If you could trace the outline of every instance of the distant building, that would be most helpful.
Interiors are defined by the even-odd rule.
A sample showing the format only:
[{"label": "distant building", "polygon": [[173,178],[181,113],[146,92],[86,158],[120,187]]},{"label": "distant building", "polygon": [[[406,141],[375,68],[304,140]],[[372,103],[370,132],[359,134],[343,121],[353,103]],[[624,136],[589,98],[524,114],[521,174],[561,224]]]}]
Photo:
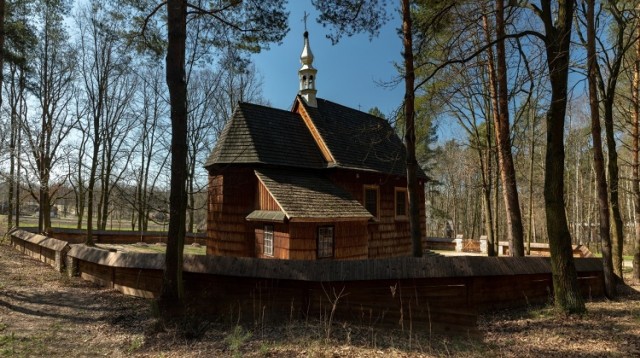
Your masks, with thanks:
[{"label": "distant building", "polygon": [[[406,154],[403,144],[387,121],[375,116],[316,97],[316,73],[306,31],[299,72],[300,88],[290,111],[246,103],[239,103],[205,165],[209,173],[209,189],[207,231],[207,254],[217,255],[288,259],[358,259],[411,255],[406,184]],[[420,217],[425,218],[424,184],[429,179],[421,169],[418,174],[420,190]],[[421,230],[424,239],[426,226],[423,220]]]}]

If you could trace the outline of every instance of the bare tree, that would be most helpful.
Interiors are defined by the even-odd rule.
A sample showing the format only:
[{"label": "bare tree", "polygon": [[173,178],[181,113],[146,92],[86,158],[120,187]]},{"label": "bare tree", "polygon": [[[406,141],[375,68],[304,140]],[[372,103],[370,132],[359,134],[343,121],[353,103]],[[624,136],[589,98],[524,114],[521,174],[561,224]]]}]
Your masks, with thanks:
[{"label": "bare tree", "polygon": [[603,257],[604,278],[607,298],[615,298],[616,294],[616,283],[613,268],[611,253],[611,246],[609,218],[609,206],[603,154],[602,149],[602,144],[597,85],[597,74],[595,22],[595,7],[594,0],[587,0],[586,18],[587,34],[588,77],[589,99],[591,114],[591,130],[593,141],[594,168],[596,176],[600,222],[599,232]]},{"label": "bare tree", "polygon": [[68,37],[63,26],[63,15],[67,10],[65,2],[41,0],[37,7],[37,14],[40,24],[38,34],[39,42],[36,48],[35,65],[34,94],[38,103],[38,118],[31,124],[24,123],[22,128],[26,136],[27,143],[32,156],[29,162],[34,171],[38,181],[37,193],[31,188],[32,195],[39,203],[39,231],[43,232],[51,227],[51,207],[54,197],[51,185],[52,170],[58,159],[58,150],[70,132],[76,119],[70,114],[69,105],[73,97],[73,86],[75,62],[75,54],[68,42]]},{"label": "bare tree", "polygon": [[[134,89],[126,76],[126,67],[129,60],[122,52],[118,53],[120,43],[116,29],[118,25],[106,18],[108,11],[101,2],[92,1],[77,16],[79,33],[80,63],[82,71],[82,85],[86,99],[87,114],[86,119],[90,122],[84,127],[92,129],[91,139],[92,145],[91,162],[87,188],[87,226],[86,245],[93,245],[93,237],[95,190],[99,168],[101,168],[102,187],[101,196],[103,205],[108,205],[109,181],[114,163],[112,154],[115,141],[122,144],[126,136],[120,135],[127,132],[119,125]],[[102,219],[106,221],[104,216],[98,218],[98,225]],[[100,210],[108,211],[99,205]],[[119,136],[117,131],[121,131]]]},{"label": "bare tree", "polygon": [[140,113],[139,126],[135,132],[139,140],[135,148],[139,157],[134,165],[136,182],[135,189],[136,193],[132,201],[133,210],[136,214],[132,221],[132,229],[135,229],[136,222],[140,231],[148,230],[149,216],[151,210],[150,197],[154,195],[157,182],[169,159],[169,150],[160,150],[165,149],[161,140],[168,132],[168,125],[165,121],[167,113],[167,100],[164,96],[164,86],[161,71],[157,69],[145,67],[140,76],[141,85],[138,97],[136,112]]},{"label": "bare tree", "polygon": [[[635,232],[632,279],[635,284],[640,284],[640,40],[635,45],[635,52],[633,58],[633,74],[631,90],[633,123],[632,121],[632,152],[633,160],[632,185],[634,209],[634,220]],[[639,21],[634,32],[635,36],[640,36],[640,23]]]},{"label": "bare tree", "polygon": [[[152,29],[152,17],[166,6],[167,13],[166,22],[166,75],[171,111],[171,171],[168,242],[162,292],[158,300],[163,316],[168,317],[183,313],[182,260],[185,234],[187,199],[186,180],[188,149],[187,134],[188,130],[186,53],[187,31],[187,19],[207,17],[210,21],[211,37],[216,45],[223,47],[232,46],[256,52],[270,43],[281,41],[288,28],[286,22],[287,14],[284,10],[284,0],[266,0],[258,3],[248,2],[214,3],[201,1],[169,0],[156,6],[148,2],[137,8],[144,8],[142,18],[142,30],[143,38],[148,40],[150,32],[159,35],[161,31]],[[226,39],[222,43],[218,39]],[[148,41],[146,45],[154,45]]]},{"label": "bare tree", "polygon": [[583,312],[586,308],[578,287],[576,270],[574,264],[571,243],[571,237],[566,217],[564,195],[564,176],[565,154],[563,141],[564,137],[564,125],[567,101],[569,64],[570,60],[570,43],[575,1],[571,0],[558,0],[558,5],[553,7],[549,1],[543,1],[540,8],[530,3],[530,7],[541,20],[544,27],[544,34],[538,35],[546,45],[546,51],[551,91],[551,99],[546,118],[547,133],[546,142],[544,194],[546,215],[546,221],[550,247],[555,301],[556,306],[563,311],[569,313]]}]

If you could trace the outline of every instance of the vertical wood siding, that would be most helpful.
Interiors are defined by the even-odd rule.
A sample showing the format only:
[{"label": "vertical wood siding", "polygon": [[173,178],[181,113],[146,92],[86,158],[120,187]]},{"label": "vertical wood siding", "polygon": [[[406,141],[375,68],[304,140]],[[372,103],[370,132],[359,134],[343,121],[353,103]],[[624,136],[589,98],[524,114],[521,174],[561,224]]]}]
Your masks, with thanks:
[{"label": "vertical wood siding", "polygon": [[[411,245],[409,223],[406,218],[395,218],[395,188],[406,188],[406,180],[402,177],[342,170],[337,170],[330,174],[330,179],[348,192],[359,202],[364,203],[364,185],[376,185],[379,189],[379,219],[371,222],[323,222],[274,224],[274,259],[317,260],[317,244],[318,226],[334,226],[334,259],[356,259],[407,256],[411,254]],[[263,235],[264,223],[250,223],[244,219],[252,210],[281,210],[276,202],[263,185],[259,182],[250,168],[229,168],[209,178],[209,197],[207,254],[213,255],[263,257]],[[420,217],[425,218],[424,193],[420,191]],[[420,223],[426,246],[426,223],[424,219]]]},{"label": "vertical wood siding", "polygon": [[[288,224],[270,223],[253,223],[255,239],[255,249],[256,257],[261,258],[289,259],[289,237]],[[264,228],[265,224],[272,225],[274,229],[273,256],[268,256],[264,255]]]},{"label": "vertical wood siding", "polygon": [[257,189],[258,193],[258,201],[256,209],[264,210],[281,211],[280,207],[262,183],[258,181]]},{"label": "vertical wood siding", "polygon": [[241,169],[229,168],[216,175],[210,176],[209,181],[208,220],[207,231],[208,235],[207,254],[212,255],[235,256],[246,256],[251,257],[255,256],[255,240],[253,227],[246,222],[245,218],[255,207],[255,201],[257,180],[252,169],[246,168]]},{"label": "vertical wood siding", "polygon": [[[364,204],[364,186],[378,185],[380,198],[379,213],[379,219],[368,224],[369,237],[368,246],[368,258],[379,258],[411,255],[411,243],[409,225],[409,221],[405,218],[400,219],[395,216],[395,187],[406,188],[406,178],[382,174],[357,172],[344,170],[336,170],[331,177],[332,181],[349,192],[357,201]],[[424,201],[424,191],[420,190],[419,196],[420,204],[421,230],[423,237],[423,247],[426,242],[426,227]]]}]

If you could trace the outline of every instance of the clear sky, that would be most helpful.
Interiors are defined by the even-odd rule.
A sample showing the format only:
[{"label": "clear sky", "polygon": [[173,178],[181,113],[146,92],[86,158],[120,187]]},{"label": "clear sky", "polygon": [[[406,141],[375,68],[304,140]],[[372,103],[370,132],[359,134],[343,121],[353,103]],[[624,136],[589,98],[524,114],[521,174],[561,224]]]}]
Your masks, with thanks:
[{"label": "clear sky", "polygon": [[272,45],[270,49],[252,57],[254,62],[263,79],[263,96],[276,108],[289,109],[298,91],[298,70],[301,66],[299,59],[303,46],[304,24],[302,20],[304,12],[310,13],[307,23],[311,49],[314,55],[314,67],[318,70],[316,83],[317,97],[329,100],[366,112],[375,105],[387,116],[398,108],[404,94],[403,83],[392,89],[382,87],[378,82],[388,82],[399,76],[393,63],[400,63],[402,59],[401,54],[402,43],[396,29],[400,26],[397,13],[393,13],[394,17],[380,32],[379,36],[369,41],[369,34],[360,34],[350,38],[345,37],[334,47],[326,36],[329,31],[316,22],[318,14],[309,0],[289,0],[289,32],[281,45]]}]

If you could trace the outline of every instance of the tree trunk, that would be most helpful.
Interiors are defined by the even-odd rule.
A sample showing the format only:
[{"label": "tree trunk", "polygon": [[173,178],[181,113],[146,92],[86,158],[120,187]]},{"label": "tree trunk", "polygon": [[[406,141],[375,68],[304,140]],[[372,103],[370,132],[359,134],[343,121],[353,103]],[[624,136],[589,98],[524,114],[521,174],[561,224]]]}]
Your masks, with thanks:
[{"label": "tree trunk", "polygon": [[483,197],[486,214],[486,221],[485,225],[487,234],[487,252],[488,256],[497,256],[495,244],[497,240],[493,227],[494,218],[492,214],[491,197],[491,185],[492,172],[491,167],[492,158],[491,154],[492,150],[491,139],[490,121],[486,121],[487,125],[486,132],[486,149],[484,157],[479,160],[486,162],[483,172]]},{"label": "tree trunk", "polygon": [[497,164],[497,155],[494,153],[490,153],[493,154],[491,159],[495,161],[495,174],[493,179],[494,181],[493,199],[494,215],[494,226],[493,230],[494,234],[494,249],[496,256],[500,256],[500,245],[499,247],[500,239],[500,234],[499,217],[500,219],[499,211],[500,207],[499,202],[500,178],[500,168]]},{"label": "tree trunk", "polygon": [[589,100],[591,115],[591,128],[593,144],[594,167],[597,185],[597,192],[599,211],[599,231],[603,260],[603,268],[606,296],[611,299],[615,298],[616,294],[616,282],[612,263],[609,212],[609,207],[606,178],[602,148],[602,142],[599,109],[597,83],[596,54],[594,12],[594,0],[587,0],[587,40],[588,74]]},{"label": "tree trunk", "polygon": [[402,11],[403,21],[402,25],[403,41],[403,53],[405,72],[405,95],[404,99],[405,119],[405,143],[407,154],[407,188],[409,200],[409,216],[412,245],[412,253],[414,257],[420,257],[423,255],[422,248],[422,235],[420,227],[419,202],[419,187],[417,178],[418,168],[415,152],[415,143],[416,139],[414,122],[415,118],[414,106],[415,102],[415,78],[413,52],[412,25],[410,2],[409,0],[402,0]]},{"label": "tree trunk", "polygon": [[106,230],[106,226],[108,219],[109,215],[110,197],[110,187],[111,175],[112,175],[111,171],[112,163],[110,163],[111,159],[111,156],[108,156],[105,163],[107,167],[105,171],[103,183],[102,194],[102,200],[101,221],[100,230]]},{"label": "tree trunk", "polygon": [[84,218],[85,200],[84,189],[79,189],[81,190],[78,194],[76,198],[76,206],[77,224],[77,228],[79,231],[82,227],[83,220]]},{"label": "tree trunk", "polygon": [[49,182],[50,178],[49,171],[50,165],[50,161],[47,155],[42,155],[40,173],[39,172],[40,178],[39,203],[40,208],[39,212],[39,216],[41,223],[39,228],[41,233],[48,233],[51,226],[51,206]]},{"label": "tree trunk", "polygon": [[[505,46],[505,40],[497,41],[496,48],[497,70],[496,74],[498,111],[497,121],[494,126],[498,154],[505,206],[511,256],[524,256],[523,227],[517,187],[515,169],[511,149],[508,101],[507,74]],[[503,0],[496,0],[496,34],[497,38],[504,38],[505,34],[504,27],[504,5]]]},{"label": "tree trunk", "polygon": [[546,214],[546,220],[551,256],[551,262],[555,302],[556,307],[567,313],[579,313],[585,311],[584,302],[579,290],[576,271],[572,254],[571,238],[565,210],[564,191],[564,166],[565,162],[564,139],[564,123],[566,114],[570,42],[575,0],[558,0],[557,16],[553,16],[550,2],[542,2],[540,15],[545,27],[546,50],[551,88],[551,97],[550,106],[546,116],[547,132],[547,148],[545,158],[544,194]]},{"label": "tree trunk", "polygon": [[[632,176],[632,188],[634,203],[634,215],[635,236],[634,245],[633,266],[632,281],[635,285],[640,284],[640,157],[639,153],[640,149],[640,41],[636,43],[636,49],[633,69],[634,73],[632,84],[633,123],[632,134],[633,171]],[[636,35],[640,34],[640,22],[638,24]]]},{"label": "tree trunk", "polygon": [[[188,232],[193,233],[195,224],[194,222],[195,210],[195,205],[194,182],[194,175],[189,175],[188,183],[189,187],[188,196],[189,201],[188,218]],[[195,167],[195,163],[194,164]]]},{"label": "tree trunk", "polygon": [[165,266],[162,289],[158,302],[163,317],[169,317],[183,314],[184,307],[182,274],[187,195],[186,196],[187,148],[187,93],[185,69],[185,55],[187,2],[183,0],[167,0],[167,17],[168,40],[166,63],[166,79],[170,97],[172,138],[171,144],[170,214]]},{"label": "tree trunk", "polygon": [[611,227],[613,255],[613,266],[614,272],[622,281],[622,272],[623,232],[623,224],[620,210],[619,197],[619,176],[618,159],[613,121],[613,93],[610,93],[608,97],[604,99],[603,103],[604,111],[604,119],[608,161],[607,166],[609,177],[609,192],[610,202],[609,200],[611,219]]},{"label": "tree trunk", "polygon": [[[491,125],[492,121],[486,119],[486,140],[487,150],[486,157],[487,183],[482,185],[485,192],[485,205],[487,209],[487,214],[489,225],[487,225],[488,247],[488,256],[498,256],[497,246],[498,244],[497,231],[497,216],[492,215],[491,211],[491,195],[490,190],[492,177],[491,168],[492,157],[491,132]],[[492,116],[493,123],[497,123],[498,119],[497,89],[494,65],[493,47],[491,45],[488,49],[487,69],[488,73],[488,85],[490,96],[490,106],[489,110]],[[491,43],[492,39],[489,28],[487,16],[483,14],[483,28],[487,39],[487,43]],[[494,219],[496,222],[496,226],[494,230]],[[497,194],[498,187],[496,185],[495,189]],[[497,205],[496,212],[497,214]]]},{"label": "tree trunk", "polygon": [[535,139],[536,115],[534,110],[530,110],[530,124],[531,128],[530,133],[530,151],[531,155],[530,159],[529,178],[529,191],[528,214],[528,220],[527,241],[526,254],[530,256],[531,244],[533,237],[533,230],[534,226],[533,221],[533,193],[534,187],[533,183],[534,177],[535,149]]},{"label": "tree trunk", "polygon": [[17,66],[11,66],[12,68],[10,72],[11,76],[10,95],[9,94],[11,128],[10,129],[10,165],[8,196],[7,233],[13,226],[14,204],[14,194],[15,196],[14,188],[17,182],[15,173],[16,163],[16,142],[17,132],[19,125],[17,115],[17,101],[19,100],[17,95],[15,79],[17,70]]}]

